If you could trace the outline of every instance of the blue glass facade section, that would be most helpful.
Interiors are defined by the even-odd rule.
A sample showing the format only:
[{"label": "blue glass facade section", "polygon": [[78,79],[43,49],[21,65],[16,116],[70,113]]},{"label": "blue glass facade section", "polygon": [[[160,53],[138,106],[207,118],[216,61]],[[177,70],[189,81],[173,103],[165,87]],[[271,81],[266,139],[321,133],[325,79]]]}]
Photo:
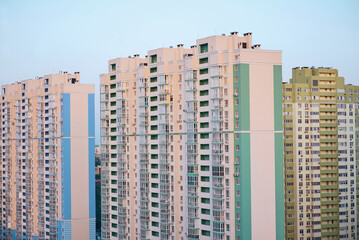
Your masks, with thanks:
[{"label": "blue glass facade section", "polygon": [[63,96],[62,116],[63,122],[62,127],[62,131],[63,137],[70,137],[71,133],[71,118],[70,105],[71,107],[70,100],[70,94],[68,93],[64,93]]}]

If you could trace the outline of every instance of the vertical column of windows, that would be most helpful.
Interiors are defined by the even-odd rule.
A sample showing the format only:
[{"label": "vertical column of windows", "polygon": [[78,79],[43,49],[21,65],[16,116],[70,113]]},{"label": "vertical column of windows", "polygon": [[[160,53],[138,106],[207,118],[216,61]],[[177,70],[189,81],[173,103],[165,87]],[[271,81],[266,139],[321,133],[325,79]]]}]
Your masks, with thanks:
[{"label": "vertical column of windows", "polygon": [[[117,181],[110,179],[110,152],[109,148],[111,142],[116,150],[117,146],[116,135],[110,135],[109,131],[110,125],[117,127],[116,122],[116,116],[110,119],[109,110],[109,98],[110,100],[109,86],[106,82],[100,86],[100,114],[101,128],[100,132],[101,136],[101,176],[101,228],[102,239],[109,239],[111,234],[110,233],[110,201],[112,204],[112,200],[110,196],[110,182],[112,185],[112,181]],[[112,75],[114,76],[110,76],[110,80],[115,80],[116,75]],[[116,99],[111,96],[111,101],[116,103]],[[117,198],[116,200],[116,206],[117,204]]]},{"label": "vertical column of windows", "polygon": [[186,144],[187,154],[187,195],[187,199],[188,227],[188,239],[198,239],[200,226],[199,225],[199,218],[198,197],[199,193],[198,172],[198,134],[196,134],[198,131],[197,127],[198,125],[198,119],[197,82],[197,70],[190,70],[185,73],[186,104],[186,124],[187,140]]}]

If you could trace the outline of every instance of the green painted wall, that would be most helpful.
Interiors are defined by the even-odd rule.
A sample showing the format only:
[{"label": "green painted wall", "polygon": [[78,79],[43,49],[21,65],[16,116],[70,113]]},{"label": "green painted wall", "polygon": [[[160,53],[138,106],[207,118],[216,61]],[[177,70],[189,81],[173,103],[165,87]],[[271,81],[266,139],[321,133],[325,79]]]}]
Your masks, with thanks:
[{"label": "green painted wall", "polygon": [[[251,190],[250,159],[250,133],[239,133],[239,138],[237,139],[234,133],[234,144],[240,146],[239,151],[234,150],[235,159],[239,156],[239,165],[235,165],[236,168],[239,167],[239,176],[235,176],[235,192],[240,191],[240,196],[236,196],[235,203],[240,202],[240,208],[236,208],[236,225],[240,224],[240,231],[236,230],[236,239],[238,236],[242,239],[246,239],[250,240],[252,238],[251,231],[252,233],[251,224]],[[249,64],[239,64],[234,66],[233,73],[233,86],[234,102],[237,98],[239,100],[239,104],[234,106],[234,111],[239,111],[239,120],[234,115],[234,131],[250,131],[250,117],[249,84]],[[240,184],[236,186],[236,180],[240,179]],[[235,89],[238,88],[238,96],[235,95]],[[239,212],[241,221],[238,221],[237,216]],[[238,82],[234,81],[238,76]],[[236,123],[239,123],[238,127],[236,127]]]},{"label": "green painted wall", "polygon": [[279,240],[285,239],[284,218],[284,180],[283,169],[284,171],[283,162],[283,133],[275,133],[274,138],[275,136],[275,188],[276,210],[276,239]]}]

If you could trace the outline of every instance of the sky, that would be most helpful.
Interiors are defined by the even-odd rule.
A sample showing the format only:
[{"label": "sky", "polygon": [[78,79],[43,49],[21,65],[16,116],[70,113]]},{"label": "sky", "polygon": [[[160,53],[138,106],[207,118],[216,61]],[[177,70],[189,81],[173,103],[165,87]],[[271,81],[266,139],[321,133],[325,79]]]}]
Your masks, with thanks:
[{"label": "sky", "polygon": [[228,34],[234,30],[240,33],[253,32],[253,44],[260,43],[263,49],[283,50],[283,81],[288,81],[291,76],[291,68],[299,66],[321,66],[337,68],[340,76],[345,78],[346,83],[359,84],[359,0],[307,0],[295,1],[281,0],[221,1],[203,0],[182,1],[136,0],[127,1],[117,0],[61,0],[0,0],[0,85],[11,83],[61,71],[80,72],[82,83],[96,84],[96,124],[97,144],[99,140],[99,75],[107,72],[107,63],[109,59],[136,55],[145,56],[148,50],[176,45],[182,42],[187,48],[195,44],[196,39],[213,35]]}]

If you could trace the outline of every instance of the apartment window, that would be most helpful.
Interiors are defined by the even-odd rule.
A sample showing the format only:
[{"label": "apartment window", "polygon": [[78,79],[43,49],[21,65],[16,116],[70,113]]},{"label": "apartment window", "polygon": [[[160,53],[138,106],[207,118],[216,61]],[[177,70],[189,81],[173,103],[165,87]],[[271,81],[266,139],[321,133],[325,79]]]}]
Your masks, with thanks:
[{"label": "apartment window", "polygon": [[210,215],[210,209],[206,209],[202,208],[201,211],[202,214]]},{"label": "apartment window", "polygon": [[209,106],[209,101],[200,101],[200,107]]},{"label": "apartment window", "polygon": [[210,231],[204,230],[201,231],[201,232],[203,236],[210,236]]},{"label": "apartment window", "polygon": [[150,92],[156,92],[157,91],[157,87],[151,87],[150,90]]},{"label": "apartment window", "polygon": [[110,65],[111,71],[116,71],[116,64],[112,64]]},{"label": "apartment window", "polygon": [[209,160],[209,155],[201,155],[201,160]]},{"label": "apartment window", "polygon": [[207,122],[202,122],[204,123],[200,123],[200,128],[208,128],[209,127],[209,123]]},{"label": "apartment window", "polygon": [[151,55],[150,58],[151,63],[157,63],[157,55]]},{"label": "apartment window", "polygon": [[208,198],[201,198],[201,203],[208,204],[210,203],[210,199]]},{"label": "apartment window", "polygon": [[150,68],[150,73],[156,73],[157,71],[157,67],[152,67],[154,68]]},{"label": "apartment window", "polygon": [[209,139],[209,133],[201,133],[200,136],[201,139]]},{"label": "apartment window", "polygon": [[210,167],[208,166],[201,166],[201,171],[209,171],[210,169]]},{"label": "apartment window", "polygon": [[201,187],[201,192],[208,193],[210,192],[210,188],[206,187]]},{"label": "apartment window", "polygon": [[111,75],[110,78],[110,80],[115,80],[116,79],[116,75]]},{"label": "apartment window", "polygon": [[238,65],[234,65],[234,70],[237,71],[238,71]]},{"label": "apartment window", "polygon": [[203,64],[208,63],[208,56],[207,58],[203,58],[199,59],[199,64]]},{"label": "apartment window", "polygon": [[202,79],[204,80],[200,80],[200,85],[208,85],[208,79]]},{"label": "apartment window", "polygon": [[201,90],[200,92],[200,96],[207,96],[209,93],[209,91],[207,90]]},{"label": "apartment window", "polygon": [[200,112],[200,117],[208,117],[209,116],[209,112],[207,111],[205,112]]},{"label": "apartment window", "polygon": [[151,83],[157,82],[157,77],[151,77],[150,80]]},{"label": "apartment window", "polygon": [[202,219],[201,220],[201,224],[204,225],[208,225],[209,227],[210,223],[210,220]]},{"label": "apartment window", "polygon": [[210,178],[206,176],[201,176],[201,181],[204,182],[209,182],[210,180]]},{"label": "apartment window", "polygon": [[208,74],[208,68],[204,68],[206,69],[200,69],[199,73],[201,74],[199,75]]},{"label": "apartment window", "polygon": [[199,51],[200,53],[204,53],[208,52],[208,43],[203,44],[199,45]]},{"label": "apartment window", "polygon": [[[235,81],[237,84],[238,80],[238,76],[235,76]],[[238,71],[238,67],[237,65],[237,69]]]}]

